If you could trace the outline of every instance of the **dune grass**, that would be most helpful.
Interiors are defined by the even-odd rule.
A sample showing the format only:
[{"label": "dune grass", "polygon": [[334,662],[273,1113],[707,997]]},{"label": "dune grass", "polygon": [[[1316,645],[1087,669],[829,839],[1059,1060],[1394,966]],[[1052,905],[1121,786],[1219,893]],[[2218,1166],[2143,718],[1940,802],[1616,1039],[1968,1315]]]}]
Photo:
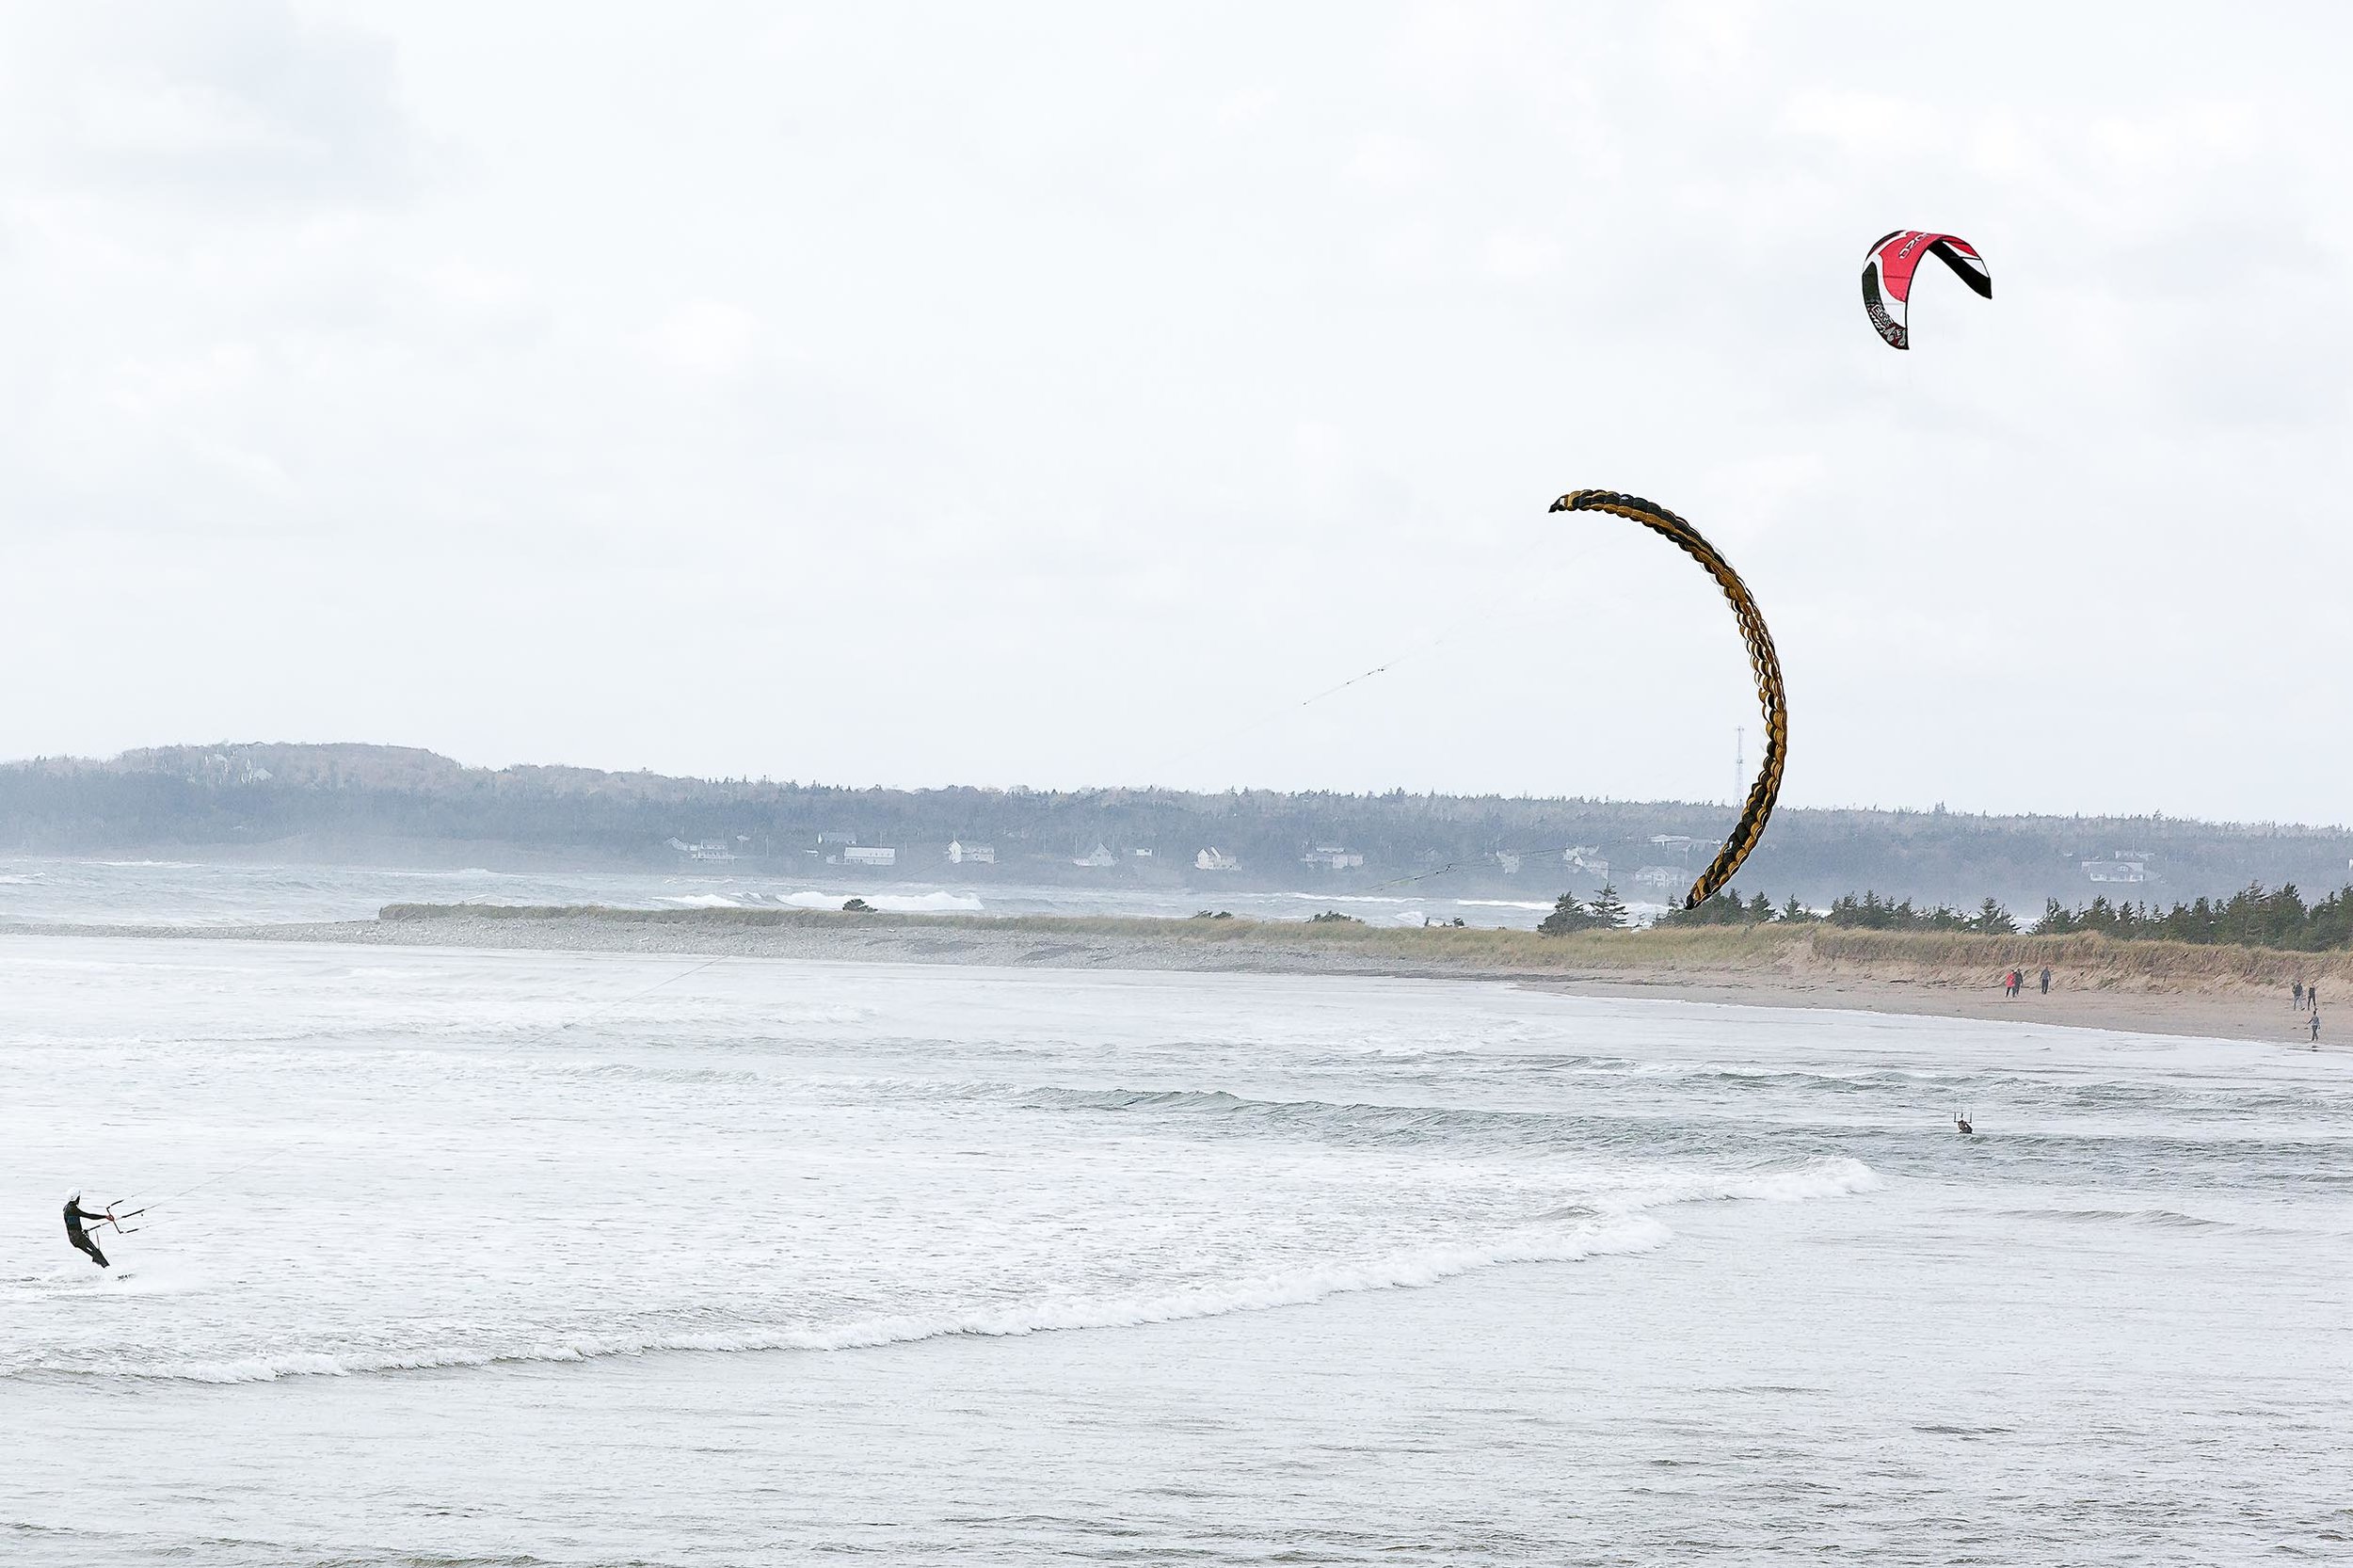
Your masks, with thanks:
[{"label": "dune grass", "polygon": [[779,909],[633,909],[589,905],[526,906],[403,904],[386,905],[378,920],[400,924],[447,921],[586,923],[606,927],[646,926],[713,934],[775,930],[874,937],[966,933],[1015,939],[1151,943],[1160,951],[1196,949],[1230,961],[1294,955],[1387,968],[1491,974],[1846,975],[1928,984],[1991,985],[2004,969],[2053,968],[2070,987],[2163,991],[2285,989],[2296,980],[2353,987],[2353,955],[2112,938],[2094,934],[2044,936],[1858,930],[1813,924],[1682,927],[1549,936],[1532,931],[1460,927],[1388,927],[1355,923],[1116,917],[1014,916]]}]

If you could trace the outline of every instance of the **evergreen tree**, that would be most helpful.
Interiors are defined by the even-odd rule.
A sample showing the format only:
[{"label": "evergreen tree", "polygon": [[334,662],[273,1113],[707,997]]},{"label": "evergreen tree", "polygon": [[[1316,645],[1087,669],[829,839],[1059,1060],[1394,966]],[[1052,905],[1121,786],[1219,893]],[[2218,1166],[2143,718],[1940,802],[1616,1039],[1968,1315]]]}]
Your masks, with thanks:
[{"label": "evergreen tree", "polygon": [[2007,909],[1990,895],[1984,900],[1976,915],[1968,922],[1970,929],[1987,935],[2014,935],[2017,930],[2016,923]]},{"label": "evergreen tree", "polygon": [[1616,893],[1613,885],[1606,883],[1591,901],[1590,906],[1599,924],[1606,928],[1622,929],[1631,926],[1632,920],[1625,906]]},{"label": "evergreen tree", "polygon": [[1543,934],[1559,936],[1597,928],[1605,923],[1598,915],[1570,893],[1563,893],[1558,898],[1554,909],[1540,923],[1537,929]]}]

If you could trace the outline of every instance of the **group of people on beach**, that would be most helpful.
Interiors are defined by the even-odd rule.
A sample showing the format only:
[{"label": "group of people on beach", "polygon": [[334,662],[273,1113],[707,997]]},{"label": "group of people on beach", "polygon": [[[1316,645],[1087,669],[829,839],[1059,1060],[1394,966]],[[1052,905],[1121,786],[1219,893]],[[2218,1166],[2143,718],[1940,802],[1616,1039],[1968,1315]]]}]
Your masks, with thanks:
[{"label": "group of people on beach", "polygon": [[[2309,1039],[2316,1050],[2321,1023],[2317,1000],[2317,986],[2298,979],[2292,985],[2291,1003],[2306,1016],[2304,1022],[2309,1031]],[[2000,980],[2006,1000],[2015,1000],[2031,980],[2039,983],[2041,994],[2047,996],[2051,989],[2054,972],[2046,966],[2032,977],[2024,968],[2012,968],[2005,971]]]},{"label": "group of people on beach", "polygon": [[[2005,997],[2013,1000],[2021,993],[2028,979],[2022,969],[2013,967],[2005,973],[2002,982]],[[2041,993],[2047,996],[2050,992],[2053,976],[2052,970],[2046,966],[2040,970],[2039,977]]]}]

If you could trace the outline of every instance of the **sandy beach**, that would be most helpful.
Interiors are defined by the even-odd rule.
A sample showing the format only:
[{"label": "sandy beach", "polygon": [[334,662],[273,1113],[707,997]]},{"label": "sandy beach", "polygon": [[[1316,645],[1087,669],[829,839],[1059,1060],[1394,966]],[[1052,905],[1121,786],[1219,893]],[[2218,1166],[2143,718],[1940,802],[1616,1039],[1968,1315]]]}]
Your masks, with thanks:
[{"label": "sandy beach", "polygon": [[[1997,1020],[2309,1046],[2308,1014],[2290,1003],[2296,977],[2353,997],[2341,957],[2072,938],[1962,938],[1816,929],[1709,929],[1547,938],[1522,932],[1395,929],[1279,922],[832,915],[828,914],[393,906],[376,920],[251,928],[241,935],[269,940],[475,949],[979,965],[1019,968],[1345,974],[1504,982],[1588,995]],[[2004,997],[1999,977],[2012,964],[2026,969],[2029,984],[2016,1000]],[[219,933],[153,926],[136,933],[152,937],[216,936]],[[2324,1004],[2320,1050],[2341,1049]],[[2053,970],[2047,995],[2038,982],[2044,965]]]}]

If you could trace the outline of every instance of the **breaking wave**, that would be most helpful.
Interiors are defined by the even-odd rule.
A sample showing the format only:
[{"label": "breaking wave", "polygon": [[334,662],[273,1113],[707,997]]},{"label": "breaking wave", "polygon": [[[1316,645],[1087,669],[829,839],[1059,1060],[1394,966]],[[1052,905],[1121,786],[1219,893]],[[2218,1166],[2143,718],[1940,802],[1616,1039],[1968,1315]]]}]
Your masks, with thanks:
[{"label": "breaking wave", "polygon": [[135,1362],[104,1368],[49,1366],[26,1370],[133,1380],[240,1383],[529,1363],[569,1362],[661,1352],[836,1352],[952,1337],[1000,1337],[1077,1330],[1127,1328],[1312,1304],[1338,1294],[1432,1287],[1475,1271],[1513,1264],[1561,1263],[1656,1250],[1672,1239],[1666,1226],[1637,1218],[1573,1228],[1531,1226],[1489,1241],[1407,1249],[1364,1260],[1316,1263],[1156,1291],[1118,1292],[1008,1304],[853,1318],[838,1323],[665,1335],[554,1335],[516,1347],[402,1352],[296,1352],[248,1358]]}]

